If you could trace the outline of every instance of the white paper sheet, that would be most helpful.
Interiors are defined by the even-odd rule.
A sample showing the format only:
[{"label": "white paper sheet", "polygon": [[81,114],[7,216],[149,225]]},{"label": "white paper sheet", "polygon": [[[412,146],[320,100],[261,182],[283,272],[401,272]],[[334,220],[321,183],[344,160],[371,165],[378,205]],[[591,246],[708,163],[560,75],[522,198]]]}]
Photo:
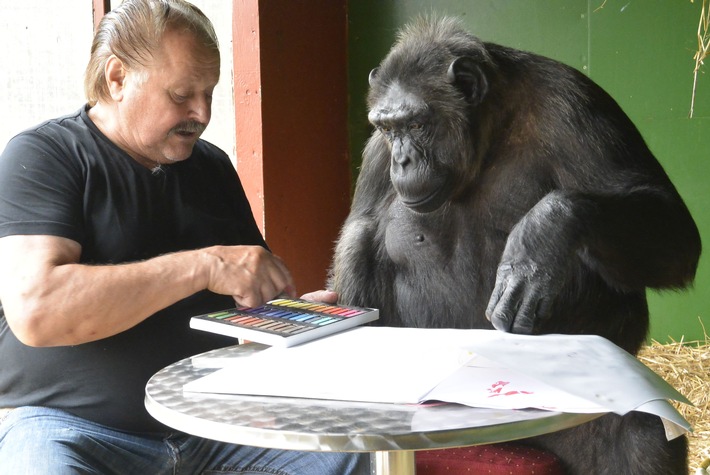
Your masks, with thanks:
[{"label": "white paper sheet", "polygon": [[427,399],[458,403],[471,406],[504,409],[516,409],[533,408],[574,413],[602,413],[609,412],[607,408],[556,388],[520,372],[503,367],[480,356],[475,356],[468,364],[459,368],[456,372],[433,388],[427,395]]},{"label": "white paper sheet", "polygon": [[451,345],[444,339],[433,341],[422,332],[407,332],[406,336],[400,333],[373,331],[368,326],[366,332],[354,332],[359,328],[291,348],[272,347],[247,358],[238,358],[221,370],[186,385],[185,391],[237,394],[251,394],[393,403],[416,403],[444,378],[465,364],[471,355],[458,344]]},{"label": "white paper sheet", "polygon": [[509,409],[531,407],[575,413],[615,412],[621,414],[634,410],[645,410],[664,418],[669,436],[689,430],[690,426],[670,404],[668,399],[689,403],[683,396],[635,358],[603,338],[596,336],[556,335],[529,336],[509,334],[492,330],[469,330],[361,327],[292,348],[270,348],[248,357],[237,358],[222,369],[185,385],[184,390],[190,392],[268,395],[375,402],[418,403],[428,400],[438,400],[480,407]]}]

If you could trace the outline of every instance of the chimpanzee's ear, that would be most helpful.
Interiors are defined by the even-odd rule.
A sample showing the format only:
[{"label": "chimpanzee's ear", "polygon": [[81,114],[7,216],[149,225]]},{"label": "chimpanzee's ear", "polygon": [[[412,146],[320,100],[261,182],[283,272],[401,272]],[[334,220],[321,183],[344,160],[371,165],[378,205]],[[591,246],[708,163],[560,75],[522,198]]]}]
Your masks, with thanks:
[{"label": "chimpanzee's ear", "polygon": [[377,75],[379,68],[375,68],[370,71],[368,78],[369,85],[372,86],[375,79]]},{"label": "chimpanzee's ear", "polygon": [[447,77],[450,82],[460,89],[467,99],[474,105],[480,104],[488,91],[488,81],[483,70],[474,58],[467,56],[463,56],[457,58],[451,63],[447,72]]}]

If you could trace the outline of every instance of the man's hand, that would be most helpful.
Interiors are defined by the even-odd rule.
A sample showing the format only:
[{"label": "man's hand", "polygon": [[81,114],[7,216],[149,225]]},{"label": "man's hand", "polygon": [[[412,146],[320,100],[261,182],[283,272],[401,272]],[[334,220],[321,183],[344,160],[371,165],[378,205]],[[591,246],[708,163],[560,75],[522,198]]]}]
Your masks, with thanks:
[{"label": "man's hand", "polygon": [[256,307],[282,293],[291,297],[297,296],[291,274],[282,260],[262,247],[258,246],[217,246],[204,249],[205,253],[209,258],[209,275],[207,288],[213,292],[225,295],[232,295],[239,306]]}]

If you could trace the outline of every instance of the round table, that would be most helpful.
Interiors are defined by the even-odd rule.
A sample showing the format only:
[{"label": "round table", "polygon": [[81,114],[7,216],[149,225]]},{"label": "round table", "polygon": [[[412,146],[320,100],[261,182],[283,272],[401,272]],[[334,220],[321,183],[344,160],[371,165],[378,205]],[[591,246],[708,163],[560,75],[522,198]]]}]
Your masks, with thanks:
[{"label": "round table", "polygon": [[573,414],[536,410],[501,410],[477,408],[453,404],[423,405],[388,404],[293,398],[240,395],[222,395],[183,392],[183,385],[212,372],[228,363],[229,359],[244,357],[264,349],[264,345],[251,343],[212,351],[176,362],[156,373],[146,385],[145,406],[150,414],[165,425],[190,434],[231,443],[280,449],[314,451],[373,452],[373,474],[414,474],[414,450],[420,450],[504,442],[564,429],[592,420],[601,414]]}]

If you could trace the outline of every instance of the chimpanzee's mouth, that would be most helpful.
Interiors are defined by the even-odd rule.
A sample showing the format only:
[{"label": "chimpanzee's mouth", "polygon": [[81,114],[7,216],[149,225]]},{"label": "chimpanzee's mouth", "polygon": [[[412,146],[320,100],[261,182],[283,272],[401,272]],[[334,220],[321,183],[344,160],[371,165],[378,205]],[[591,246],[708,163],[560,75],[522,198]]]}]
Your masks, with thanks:
[{"label": "chimpanzee's mouth", "polygon": [[447,200],[449,195],[448,190],[448,186],[444,185],[435,190],[431,193],[420,199],[410,199],[403,197],[401,197],[403,204],[413,211],[420,213],[428,213],[434,211],[442,206],[443,203]]}]

